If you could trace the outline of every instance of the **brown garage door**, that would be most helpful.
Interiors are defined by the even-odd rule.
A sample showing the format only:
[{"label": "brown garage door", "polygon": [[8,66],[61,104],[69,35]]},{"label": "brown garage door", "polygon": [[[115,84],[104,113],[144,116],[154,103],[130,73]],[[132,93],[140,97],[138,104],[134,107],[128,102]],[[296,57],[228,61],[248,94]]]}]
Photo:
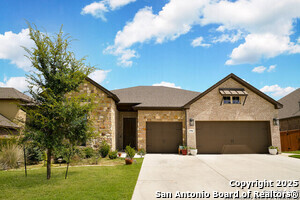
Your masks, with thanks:
[{"label": "brown garage door", "polygon": [[178,152],[178,146],[183,143],[182,142],[182,123],[180,122],[147,122],[146,127],[146,151],[149,153],[174,153]]},{"label": "brown garage door", "polygon": [[267,153],[269,144],[271,144],[270,139],[270,133],[269,122],[230,122],[226,122],[216,121],[214,122],[196,122],[196,138],[198,153],[238,153]]}]

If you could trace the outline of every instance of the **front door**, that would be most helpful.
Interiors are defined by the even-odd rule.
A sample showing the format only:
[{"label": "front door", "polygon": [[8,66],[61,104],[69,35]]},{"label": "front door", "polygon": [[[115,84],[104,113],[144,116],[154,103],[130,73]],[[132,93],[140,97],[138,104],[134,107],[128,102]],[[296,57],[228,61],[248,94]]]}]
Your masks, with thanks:
[{"label": "front door", "polygon": [[127,145],[129,145],[134,148],[136,147],[136,118],[124,118],[123,121],[123,148],[125,149]]}]

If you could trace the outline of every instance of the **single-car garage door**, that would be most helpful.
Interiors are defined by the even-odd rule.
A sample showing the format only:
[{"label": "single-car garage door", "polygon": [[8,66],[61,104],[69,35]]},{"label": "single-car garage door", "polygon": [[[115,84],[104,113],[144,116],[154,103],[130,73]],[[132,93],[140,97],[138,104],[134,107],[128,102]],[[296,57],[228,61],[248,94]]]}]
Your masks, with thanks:
[{"label": "single-car garage door", "polygon": [[182,123],[180,122],[147,122],[146,125],[146,151],[149,153],[174,153],[178,152],[178,146],[183,143],[182,142]]},{"label": "single-car garage door", "polygon": [[196,122],[196,138],[198,153],[238,153],[267,153],[268,147],[271,143],[270,138],[270,126],[268,121],[257,121],[253,122],[245,121],[234,121],[230,122],[218,121],[212,122]]}]

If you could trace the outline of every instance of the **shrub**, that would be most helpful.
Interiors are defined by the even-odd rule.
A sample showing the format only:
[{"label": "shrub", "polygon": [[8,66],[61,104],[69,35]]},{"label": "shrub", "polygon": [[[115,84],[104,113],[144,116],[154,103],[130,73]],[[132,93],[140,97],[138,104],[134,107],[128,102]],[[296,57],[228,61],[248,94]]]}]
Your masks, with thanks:
[{"label": "shrub", "polygon": [[100,147],[99,152],[99,153],[103,159],[104,158],[105,158],[108,154],[110,150],[110,148],[109,144],[108,144],[105,142],[104,141]]},{"label": "shrub", "polygon": [[94,151],[92,147],[86,147],[85,149],[84,147],[85,158],[90,158],[94,156]]},{"label": "shrub", "polygon": [[137,154],[141,156],[142,157],[146,154],[145,150],[142,148],[138,150]]},{"label": "shrub", "polygon": [[129,146],[126,146],[125,150],[126,156],[127,157],[132,158],[130,159],[134,158],[136,152],[135,149]]},{"label": "shrub", "polygon": [[23,162],[23,153],[22,148],[15,144],[9,144],[9,143],[2,147],[0,154],[0,169],[7,170],[5,169],[10,169],[19,167],[18,164],[18,162]]},{"label": "shrub", "polygon": [[43,151],[36,145],[32,143],[30,144],[26,147],[26,155],[28,163],[29,164],[36,164],[43,160],[42,158],[43,156]]},{"label": "shrub", "polygon": [[9,144],[17,144],[17,139],[15,138],[0,138],[0,152],[2,148],[3,147]]},{"label": "shrub", "polygon": [[85,152],[83,148],[76,148],[75,151],[75,155],[77,155],[80,159],[84,159],[86,157]]},{"label": "shrub", "polygon": [[111,151],[111,153],[110,151],[108,155],[110,159],[116,159],[118,157],[117,154],[119,152],[115,151]]}]

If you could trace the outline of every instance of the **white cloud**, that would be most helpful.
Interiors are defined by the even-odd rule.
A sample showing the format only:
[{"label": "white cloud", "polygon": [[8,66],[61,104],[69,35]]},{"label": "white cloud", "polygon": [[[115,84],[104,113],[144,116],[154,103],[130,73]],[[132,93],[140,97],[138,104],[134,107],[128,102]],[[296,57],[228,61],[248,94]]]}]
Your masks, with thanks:
[{"label": "white cloud", "polygon": [[276,67],[276,65],[270,65],[268,70],[266,71],[270,72],[274,71]]},{"label": "white cloud", "polygon": [[94,2],[84,7],[81,12],[82,15],[89,14],[90,14],[94,17],[96,18],[100,18],[104,21],[106,21],[106,19],[104,15],[105,12],[108,12],[108,9],[105,4],[101,1],[99,2]]},{"label": "white cloud", "polygon": [[200,37],[194,39],[191,44],[193,47],[201,46],[204,47],[208,47],[211,45],[209,44],[203,43],[203,37],[200,36]]},{"label": "white cloud", "polygon": [[276,84],[277,85],[273,85],[269,86],[267,85],[260,89],[262,92],[266,93],[270,93],[272,96],[277,97],[281,97],[286,95],[294,91],[296,89],[292,87],[290,87],[282,88]]},{"label": "white cloud", "polygon": [[[202,7],[208,0],[201,1],[197,0],[188,0],[184,1],[180,0],[172,0],[166,4],[158,14],[154,14],[151,7],[146,7],[138,11],[132,21],[127,23],[122,30],[118,32],[115,38],[114,44],[107,48],[111,50],[114,49],[119,52],[127,52],[126,50],[130,49],[134,44],[148,42],[153,40],[157,43],[162,43],[170,40],[174,40],[180,36],[180,35],[188,33],[192,27],[192,25],[198,24],[199,22],[200,11]],[[111,54],[117,54],[112,51]],[[118,55],[118,56],[122,56],[122,53]],[[130,57],[127,61],[130,62]],[[135,56],[131,56],[136,58],[136,53]]]},{"label": "white cloud", "polygon": [[[239,30],[238,29],[237,33],[225,34],[220,35],[222,36],[216,37],[211,41],[214,43],[230,42],[233,43],[243,38],[243,33]],[[218,30],[221,26],[215,30],[219,31],[221,30]],[[223,30],[222,32],[224,32]]]},{"label": "white cloud", "polygon": [[132,63],[131,59],[134,58],[138,57],[138,56],[135,50],[127,49],[120,48],[120,47],[109,46],[102,52],[105,54],[111,54],[116,56],[120,56],[118,58],[118,63],[116,64],[123,66],[128,67],[132,66],[133,61]]},{"label": "white cloud", "polygon": [[254,63],[258,62],[262,58],[272,58],[281,54],[286,53],[300,53],[300,48],[294,44],[290,42],[290,38],[287,36],[281,36],[270,33],[266,33],[264,34],[251,34],[247,35],[245,39],[245,43],[242,44],[233,50],[230,56],[230,59],[226,61],[226,65],[232,65],[250,63]]},{"label": "white cloud", "polygon": [[115,10],[120,8],[128,4],[137,1],[135,0],[106,0],[106,3],[107,1],[109,5],[111,9],[111,10]]},{"label": "white cloud", "polygon": [[160,83],[156,83],[152,85],[155,86],[163,86],[167,87],[176,88],[180,89],[181,87],[180,86],[176,86],[175,83],[172,83],[163,81]]},{"label": "white cloud", "polygon": [[28,89],[28,82],[26,81],[26,77],[12,77],[7,80],[6,77],[4,81],[5,82],[0,82],[0,87],[11,87],[16,89],[22,92],[27,91]]},{"label": "white cloud", "polygon": [[257,66],[259,67],[255,67],[252,71],[253,72],[259,73],[263,73],[266,69],[266,67],[262,66]]},{"label": "white cloud", "polygon": [[[162,43],[170,40],[174,40],[180,36],[189,32],[193,26],[198,25],[204,26],[211,24],[218,24],[217,32],[222,32],[221,36],[213,38],[211,42],[235,42],[241,39],[245,39],[245,42],[234,49],[230,55],[230,59],[226,61],[226,64],[231,65],[246,63],[253,63],[258,62],[261,58],[268,59],[283,54],[289,54],[300,53],[300,44],[296,44],[290,41],[290,36],[293,32],[294,20],[300,17],[300,0],[239,0],[235,1],[223,0],[213,1],[215,0],[205,0],[201,1],[197,0],[170,0],[157,15],[153,13],[152,8],[146,7],[138,11],[132,21],[128,22],[116,35],[114,43],[108,48],[117,50],[120,52],[119,48],[124,50],[133,48],[134,44],[148,42],[153,40],[157,43]],[[116,55],[121,56],[122,54]]]},{"label": "white cloud", "polygon": [[266,72],[271,72],[275,70],[276,66],[277,65],[270,65],[268,69],[266,68],[268,67],[260,66],[253,68],[252,72],[261,73],[265,72],[266,69],[268,71]]},{"label": "white cloud", "polygon": [[30,69],[31,64],[28,58],[27,59],[24,55],[28,54],[27,53],[22,47],[23,46],[29,48],[33,47],[34,43],[30,38],[28,34],[29,34],[29,29],[22,29],[20,33],[14,33],[11,31],[6,32],[2,35],[1,33],[0,36],[0,59],[5,59],[10,60],[10,63],[16,65],[20,68],[26,70],[24,71],[29,71]]},{"label": "white cloud", "polygon": [[104,15],[106,12],[113,11],[122,7],[132,2],[134,2],[137,0],[101,0],[103,1],[95,2],[94,2],[84,7],[81,12],[82,15],[89,14],[96,18],[100,18],[104,21],[106,21],[105,15]]},{"label": "white cloud", "polygon": [[300,37],[298,37],[297,42],[298,43],[300,43]]},{"label": "white cloud", "polygon": [[96,82],[100,84],[101,83],[105,80],[108,74],[111,70],[96,70],[91,74],[89,75],[89,79],[90,78]]}]

